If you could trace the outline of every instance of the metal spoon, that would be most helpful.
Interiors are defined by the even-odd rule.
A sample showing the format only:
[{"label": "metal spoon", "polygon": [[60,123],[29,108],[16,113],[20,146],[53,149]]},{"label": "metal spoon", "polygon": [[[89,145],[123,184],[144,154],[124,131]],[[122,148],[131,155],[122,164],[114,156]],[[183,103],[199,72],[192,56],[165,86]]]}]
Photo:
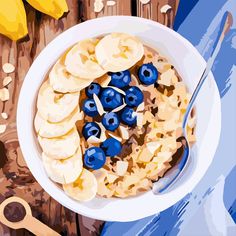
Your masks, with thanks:
[{"label": "metal spoon", "polygon": [[153,187],[152,190],[154,194],[158,194],[163,192],[169,188],[169,186],[173,184],[184,169],[189,158],[190,154],[190,149],[189,144],[187,139],[187,135],[186,128],[189,115],[192,110],[194,103],[201,88],[207,77],[220,50],[223,41],[225,36],[229,30],[232,24],[232,17],[231,13],[227,12],[223,15],[220,25],[219,32],[210,57],[207,62],[206,67],[202,74],[200,79],[193,93],[185,113],[183,120],[182,126],[182,130],[183,136],[179,137],[176,142],[182,142],[182,147],[178,151],[177,156],[177,163],[168,171],[167,171],[165,175],[157,181],[153,183]]}]

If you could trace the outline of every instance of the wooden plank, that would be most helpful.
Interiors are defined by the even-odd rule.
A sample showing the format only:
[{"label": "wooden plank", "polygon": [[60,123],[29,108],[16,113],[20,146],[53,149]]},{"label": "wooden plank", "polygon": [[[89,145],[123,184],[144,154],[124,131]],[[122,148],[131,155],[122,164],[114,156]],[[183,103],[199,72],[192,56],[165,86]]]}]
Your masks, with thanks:
[{"label": "wooden plank", "polygon": [[100,12],[95,12],[94,9],[94,4],[96,0],[82,0],[84,1],[80,1],[80,8],[81,6],[80,14],[80,20],[83,21],[96,18],[98,17],[116,15],[131,15],[131,1],[127,0],[114,0],[115,4],[116,5],[111,6],[107,5],[107,2],[110,0],[104,0],[103,3],[104,7],[103,8]]},{"label": "wooden plank", "polygon": [[[0,35],[0,88],[3,87],[2,81],[6,75],[2,70],[2,64],[9,62],[15,66],[15,71],[9,75],[14,79],[7,87],[10,93],[10,99],[5,102],[0,102],[0,112],[6,112],[9,116],[6,121],[0,116],[0,124],[7,124],[6,132],[0,135],[0,181],[1,187],[0,198],[0,202],[10,196],[15,195],[23,198],[30,203],[32,210],[34,216],[59,232],[64,235],[97,235],[103,224],[103,222],[80,216],[62,206],[47,194],[35,180],[27,167],[21,152],[17,138],[16,123],[16,113],[18,97],[22,83],[27,72],[34,59],[49,42],[63,31],[76,24],[82,21],[98,17],[110,15],[136,15],[155,20],[167,25],[172,26],[174,17],[171,18],[171,11],[168,18],[159,13],[161,6],[167,3],[172,6],[173,17],[174,16],[178,5],[178,0],[151,0],[151,2],[145,5],[141,4],[138,0],[115,0],[115,6],[107,6],[108,0],[104,0],[104,7],[100,13],[94,13],[94,0],[67,0],[70,11],[67,16],[59,20],[55,20],[50,17],[35,11],[32,7],[26,4],[27,19],[28,23],[29,37],[17,43],[13,42],[5,37]],[[1,224],[0,225],[0,235],[32,235],[24,230],[13,231]],[[37,74],[36,77],[31,79],[37,79]]]},{"label": "wooden plank", "polygon": [[[0,136],[1,143],[4,143],[7,159],[0,171],[0,181],[2,186],[0,196],[1,201],[10,196],[15,195],[23,198],[31,204],[33,215],[43,222],[65,235],[77,235],[79,228],[76,222],[76,214],[63,207],[48,195],[35,180],[26,166],[19,145],[17,138],[16,125],[16,110],[18,97],[23,80],[33,60],[44,47],[55,37],[63,31],[72,26],[78,23],[79,13],[77,0],[68,1],[70,12],[67,17],[57,21],[45,15],[38,13],[30,6],[26,4],[26,9],[28,22],[29,38],[18,43],[13,42],[3,36],[0,36],[0,69],[5,62],[9,62],[16,67],[15,71],[9,75],[14,79],[8,87],[10,94],[10,99],[6,102],[0,104],[1,112],[6,112],[10,117],[6,120],[0,119],[1,124],[7,122],[7,129],[5,133]],[[24,230],[13,231],[1,224],[0,227],[0,235],[32,235]],[[6,76],[2,70],[0,70],[0,79]],[[3,79],[1,79],[1,88]]]},{"label": "wooden plank", "polygon": [[[137,16],[147,18],[147,19],[151,19],[167,26],[171,28],[173,28],[174,19],[175,17],[179,2],[179,0],[150,0],[147,4],[143,4],[142,1],[143,0],[137,0]],[[161,8],[166,5],[168,5],[172,8],[166,13],[161,13]]]}]

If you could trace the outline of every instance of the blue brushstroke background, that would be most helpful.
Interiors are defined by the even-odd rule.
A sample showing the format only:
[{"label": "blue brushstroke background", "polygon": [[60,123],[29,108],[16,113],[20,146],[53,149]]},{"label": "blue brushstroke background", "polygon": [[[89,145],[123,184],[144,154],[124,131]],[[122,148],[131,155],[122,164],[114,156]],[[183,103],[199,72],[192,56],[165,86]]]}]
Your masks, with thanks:
[{"label": "blue brushstroke background", "polygon": [[137,221],[124,223],[114,222],[107,222],[104,227],[101,235],[108,236],[121,236],[143,235],[148,236],[183,235],[190,236],[194,235],[199,236],[236,235],[236,140],[236,55],[236,0],[231,0],[227,1],[221,0],[181,0],[179,6],[175,22],[174,29],[190,41],[198,50],[203,57],[207,60],[212,50],[213,45],[218,32],[219,23],[226,9],[233,14],[234,22],[232,28],[226,37],[221,50],[215,62],[212,70],[220,93],[222,105],[222,129],[220,141],[215,157],[214,162],[202,180],[194,190],[173,206],[166,210],[155,215]]}]

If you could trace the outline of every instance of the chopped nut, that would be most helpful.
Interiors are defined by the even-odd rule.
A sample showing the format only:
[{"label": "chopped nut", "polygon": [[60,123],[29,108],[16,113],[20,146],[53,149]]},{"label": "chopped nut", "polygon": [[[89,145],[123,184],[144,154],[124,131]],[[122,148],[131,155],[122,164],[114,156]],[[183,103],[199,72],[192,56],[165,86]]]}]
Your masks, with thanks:
[{"label": "chopped nut", "polygon": [[154,62],[154,64],[157,68],[160,73],[162,73],[171,68],[172,65],[167,62],[159,61],[161,62],[157,61],[159,62]]},{"label": "chopped nut", "polygon": [[187,96],[187,92],[186,87],[183,82],[179,82],[175,84],[174,94],[181,97],[181,98],[185,98]]},{"label": "chopped nut", "polygon": [[12,82],[12,77],[8,76],[6,77],[5,77],[3,81],[3,85],[4,87],[8,85]]},{"label": "chopped nut", "polygon": [[98,13],[101,12],[104,7],[103,1],[101,0],[95,0],[94,5],[94,12]]},{"label": "chopped nut", "polygon": [[7,119],[8,118],[8,114],[4,112],[5,113],[1,113],[1,115],[3,119]]},{"label": "chopped nut", "polygon": [[87,140],[87,141],[89,144],[100,143],[102,142],[100,139],[94,136],[90,136]]},{"label": "chopped nut", "polygon": [[178,77],[174,74],[172,78],[172,82],[174,85],[179,82]]},{"label": "chopped nut", "polygon": [[130,174],[132,175],[127,175],[125,176],[123,181],[123,185],[125,188],[131,185],[138,183],[140,181],[140,177],[138,175]]},{"label": "chopped nut", "polygon": [[87,140],[87,142],[91,144],[96,143],[100,143],[106,140],[105,127],[104,129],[103,125],[97,122],[96,122],[99,126],[101,130],[101,134],[99,138],[98,138],[94,136],[90,136]]},{"label": "chopped nut", "polygon": [[154,116],[150,111],[146,111],[144,115],[143,123],[144,125],[147,121],[151,123],[152,123],[156,120]]},{"label": "chopped nut", "polygon": [[166,102],[160,102],[159,106],[157,107],[159,108],[157,116],[161,119],[164,120],[170,120],[173,116],[173,112],[174,114],[175,109],[174,109],[169,106],[168,105]]},{"label": "chopped nut", "polygon": [[129,135],[128,128],[121,125],[119,127],[121,135],[121,136],[124,140],[128,140],[129,139]]},{"label": "chopped nut", "polygon": [[107,6],[113,6],[117,3],[115,1],[109,0],[107,2]]},{"label": "chopped nut", "polygon": [[121,110],[125,107],[126,107],[127,103],[126,105],[125,101],[122,102],[124,103],[120,106],[112,110],[112,112],[117,112]]},{"label": "chopped nut", "polygon": [[162,6],[160,10],[161,13],[167,13],[167,11],[168,11],[173,8],[169,5],[167,4],[163,6]]},{"label": "chopped nut", "polygon": [[125,176],[124,175],[126,172],[128,168],[128,162],[126,161],[117,161],[116,171],[117,175],[121,176]]},{"label": "chopped nut", "polygon": [[177,146],[176,139],[175,137],[166,137],[168,138],[163,138],[161,141],[162,145],[174,150],[175,150]]},{"label": "chopped nut", "polygon": [[144,102],[143,102],[139,105],[138,106],[136,110],[138,112],[143,111],[145,109]]},{"label": "chopped nut", "polygon": [[137,119],[137,126],[139,127],[143,127],[143,125],[144,115],[141,113],[137,113],[136,111]]},{"label": "chopped nut", "polygon": [[100,100],[96,94],[94,92],[93,97],[94,101],[96,105],[99,115],[102,116],[105,112],[105,111]]},{"label": "chopped nut", "polygon": [[150,142],[146,143],[147,148],[151,154],[152,153],[154,155],[156,151],[161,145],[160,141],[152,141],[154,142]]},{"label": "chopped nut", "polygon": [[138,157],[138,160],[142,162],[148,162],[152,159],[153,155],[153,153],[148,149],[150,148],[144,147],[143,147]]},{"label": "chopped nut", "polygon": [[5,101],[9,100],[9,90],[6,88],[2,88],[4,89],[0,89],[0,100],[4,102]]},{"label": "chopped nut", "polygon": [[157,173],[159,177],[163,177],[164,173],[171,167],[168,163],[164,164],[165,163],[162,163],[158,165],[158,172]]},{"label": "chopped nut", "polygon": [[153,180],[156,180],[157,179],[158,169],[158,164],[153,162],[148,162],[150,163],[147,163],[145,168],[147,175],[147,177]]},{"label": "chopped nut", "polygon": [[120,142],[122,142],[122,138],[119,137],[109,132],[108,135],[117,140]]},{"label": "chopped nut", "polygon": [[124,95],[125,97],[126,93],[124,91],[116,87],[112,86],[108,86],[106,87],[112,88],[118,92],[119,93]]},{"label": "chopped nut", "polygon": [[141,0],[139,1],[143,4],[146,4],[150,2],[150,0]]},{"label": "chopped nut", "polygon": [[172,79],[175,75],[175,71],[172,69],[168,69],[168,70],[164,72],[160,75],[160,80],[159,78],[158,83],[163,85],[168,86],[172,85]]},{"label": "chopped nut", "polygon": [[109,183],[113,183],[119,176],[112,174],[108,173],[107,175],[107,179]]},{"label": "chopped nut", "polygon": [[170,161],[172,158],[172,152],[159,152],[157,155],[157,162],[160,163],[164,163]]},{"label": "chopped nut", "polygon": [[193,128],[195,126],[196,122],[196,117],[192,117],[194,118],[190,118],[188,121],[188,127]]},{"label": "chopped nut", "polygon": [[172,95],[168,97],[169,96],[166,96],[162,95],[163,100],[168,103],[168,104],[174,108],[178,108],[178,102],[179,104],[178,97],[176,95]]},{"label": "chopped nut", "polygon": [[0,134],[4,133],[6,129],[6,125],[5,124],[1,124],[0,127]]},{"label": "chopped nut", "polygon": [[3,71],[6,73],[10,73],[14,72],[15,68],[15,66],[10,63],[5,63],[2,67]]},{"label": "chopped nut", "polygon": [[164,131],[169,132],[175,130],[179,128],[181,128],[182,123],[181,122],[177,122],[173,119],[170,120],[165,122],[164,126],[163,127]]}]

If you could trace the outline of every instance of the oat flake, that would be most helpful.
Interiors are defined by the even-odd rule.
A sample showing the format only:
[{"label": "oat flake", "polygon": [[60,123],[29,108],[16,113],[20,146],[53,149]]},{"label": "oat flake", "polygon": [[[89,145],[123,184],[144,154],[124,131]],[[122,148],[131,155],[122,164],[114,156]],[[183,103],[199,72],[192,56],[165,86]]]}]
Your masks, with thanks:
[{"label": "oat flake", "polygon": [[170,5],[166,4],[167,5],[162,6],[160,10],[161,13],[168,13],[166,12],[172,8]]},{"label": "oat flake", "polygon": [[3,85],[4,87],[8,85],[12,82],[12,77],[8,76],[6,76],[3,80]]},{"label": "oat flake", "polygon": [[1,115],[3,119],[7,119],[8,118],[8,114],[4,112],[5,113],[1,113]]},{"label": "oat flake", "polygon": [[3,71],[6,73],[10,73],[14,72],[15,68],[15,66],[10,63],[5,63],[2,67]]},{"label": "oat flake", "polygon": [[141,0],[139,1],[143,4],[146,4],[150,2],[150,0]]},{"label": "oat flake", "polygon": [[101,12],[104,7],[103,1],[101,0],[95,0],[94,5],[94,12],[98,13]]},{"label": "oat flake", "polygon": [[4,89],[0,89],[0,100],[3,102],[9,100],[9,90],[6,88],[2,88]]},{"label": "oat flake", "polygon": [[0,134],[4,133],[6,129],[6,125],[5,124],[1,124],[0,127]]},{"label": "oat flake", "polygon": [[107,1],[107,6],[113,6],[117,3],[115,1],[109,0],[111,1]]}]

